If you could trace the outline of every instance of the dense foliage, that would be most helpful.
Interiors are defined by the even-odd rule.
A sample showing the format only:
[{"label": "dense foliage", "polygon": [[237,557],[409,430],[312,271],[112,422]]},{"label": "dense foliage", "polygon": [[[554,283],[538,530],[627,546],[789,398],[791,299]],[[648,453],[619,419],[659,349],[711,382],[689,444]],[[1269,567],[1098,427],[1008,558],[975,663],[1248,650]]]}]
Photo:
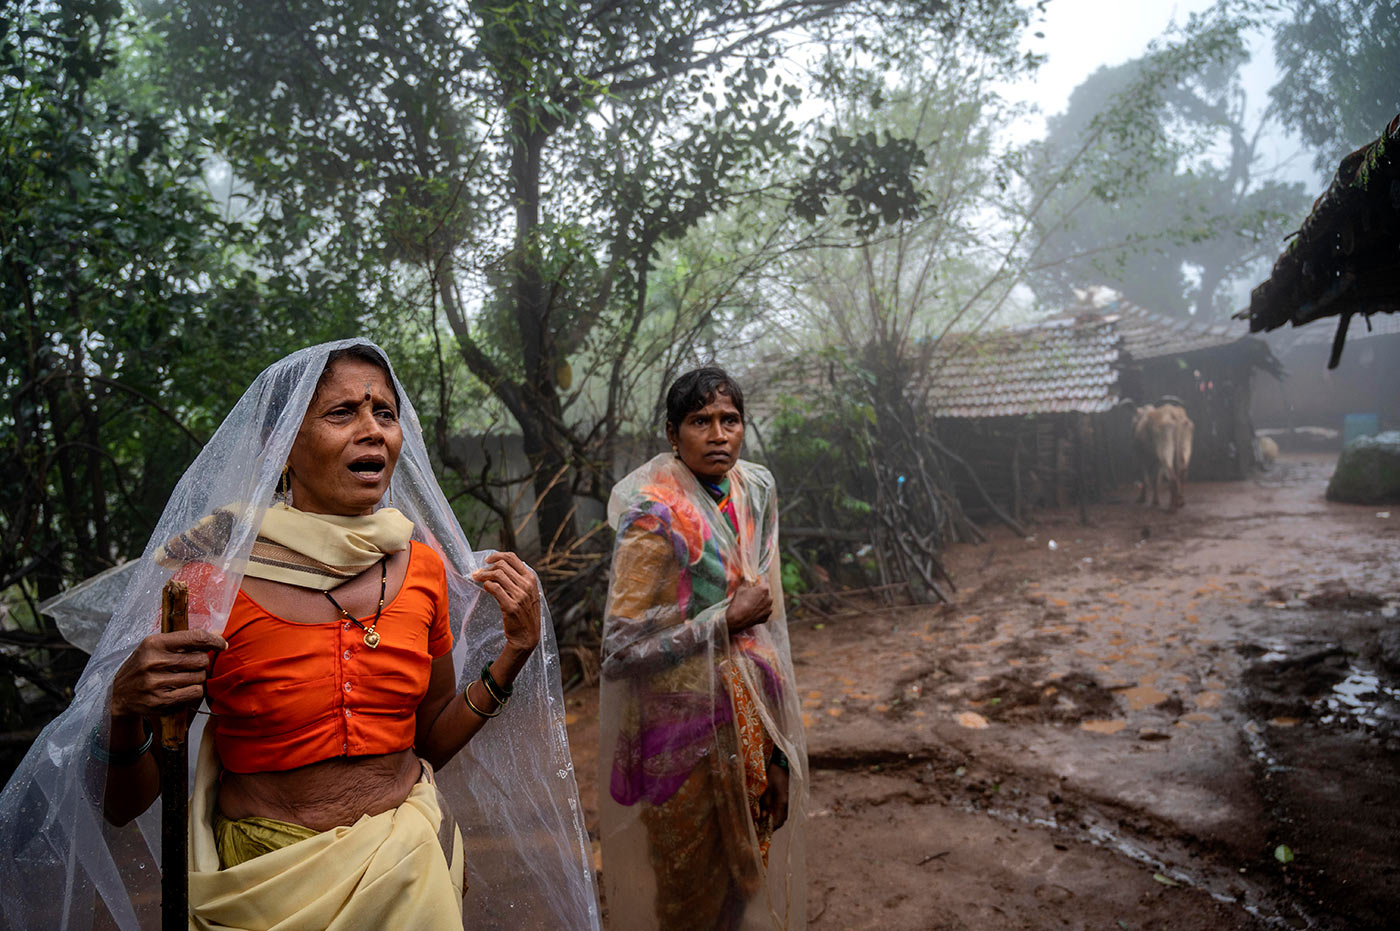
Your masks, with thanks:
[{"label": "dense foliage", "polygon": [[[141,71],[142,48],[119,4],[108,0],[18,4],[0,24],[0,120],[6,128],[0,172],[0,491],[0,587],[11,622],[0,638],[36,650],[56,639],[34,609],[39,600],[141,551],[172,485],[256,369],[312,332],[301,298],[277,298],[278,284],[244,259],[253,242],[247,230],[228,220],[205,189],[205,154],[191,129],[151,106]],[[2,651],[0,665],[60,703],[73,668],[70,654]],[[17,702],[0,700],[0,728],[28,724]]]},{"label": "dense foliage", "polygon": [[899,139],[835,132],[805,136],[793,117],[804,97],[799,50],[819,36],[855,44],[875,60],[927,47],[1008,3],[926,3],[901,0],[801,0],[780,4],[694,0],[623,4],[585,0],[496,4],[450,0],[266,3],[219,0],[160,8],[175,93],[221,122],[220,151],[255,188],[262,211],[284,218],[289,254],[312,252],[328,272],[349,279],[377,273],[424,331],[450,333],[444,348],[488,390],[522,440],[528,474],[477,477],[440,442],[439,452],[477,497],[504,516],[522,478],[529,484],[541,542],[566,551],[575,534],[574,495],[606,499],[623,438],[652,414],[652,385],[689,355],[674,348],[692,346],[734,309],[743,255],[711,256],[699,270],[718,286],[692,289],[657,280],[663,256],[728,211],[774,210],[777,218],[837,216],[866,229],[917,211],[908,175],[918,160]]}]

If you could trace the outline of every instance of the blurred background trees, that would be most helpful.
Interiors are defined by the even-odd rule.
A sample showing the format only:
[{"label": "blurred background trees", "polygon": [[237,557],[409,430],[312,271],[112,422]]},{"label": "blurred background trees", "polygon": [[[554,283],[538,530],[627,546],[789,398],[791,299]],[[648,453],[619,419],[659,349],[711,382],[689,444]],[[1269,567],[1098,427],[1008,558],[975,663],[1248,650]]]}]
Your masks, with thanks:
[{"label": "blurred background trees", "polygon": [[[1295,226],[1312,197],[1301,183],[1279,179],[1272,144],[1261,146],[1261,137],[1276,121],[1272,109],[1249,99],[1240,74],[1249,57],[1242,32],[1227,22],[1213,36],[1211,57],[1163,81],[1161,67],[1175,68],[1163,51],[1094,73],[1074,91],[1064,112],[1049,119],[1046,137],[1035,148],[1031,186],[1044,192],[1055,206],[1035,219],[1043,240],[1042,257],[1026,278],[1041,301],[1073,303],[1075,289],[1108,286],[1139,305],[1170,316],[1222,323],[1243,303],[1263,261],[1276,257],[1280,239]],[[1091,140],[1104,140],[1082,162],[1083,168],[1056,184],[1057,175],[1039,166],[1059,163]]]},{"label": "blurred background trees", "polygon": [[1400,7],[1393,3],[1367,0],[1292,0],[1284,5],[1284,17],[1274,32],[1274,54],[1280,69],[1280,78],[1269,94],[1280,119],[1312,149],[1317,169],[1330,175],[1343,155],[1375,139],[1396,114],[1400,80]]}]

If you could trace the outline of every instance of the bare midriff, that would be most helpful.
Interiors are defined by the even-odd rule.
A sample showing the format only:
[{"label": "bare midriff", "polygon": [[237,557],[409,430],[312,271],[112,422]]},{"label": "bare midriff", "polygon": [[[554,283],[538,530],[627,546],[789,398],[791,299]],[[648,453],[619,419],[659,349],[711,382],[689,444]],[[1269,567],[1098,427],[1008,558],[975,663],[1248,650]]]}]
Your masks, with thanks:
[{"label": "bare midriff", "polygon": [[404,802],[421,775],[421,763],[412,748],[385,755],[335,758],[284,771],[255,773],[223,772],[219,792],[219,807],[224,816],[233,820],[250,817],[261,817],[298,824],[317,831],[354,824],[361,816],[379,814],[397,807]]}]

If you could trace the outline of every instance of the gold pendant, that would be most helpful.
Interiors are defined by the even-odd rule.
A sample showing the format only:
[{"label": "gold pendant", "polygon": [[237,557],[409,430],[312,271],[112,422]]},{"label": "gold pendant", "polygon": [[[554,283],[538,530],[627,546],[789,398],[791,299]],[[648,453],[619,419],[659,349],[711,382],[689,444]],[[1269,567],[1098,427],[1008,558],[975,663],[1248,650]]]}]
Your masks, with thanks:
[{"label": "gold pendant", "polygon": [[377,647],[381,639],[379,634],[374,629],[370,629],[365,632],[363,640],[368,648],[373,649]]}]

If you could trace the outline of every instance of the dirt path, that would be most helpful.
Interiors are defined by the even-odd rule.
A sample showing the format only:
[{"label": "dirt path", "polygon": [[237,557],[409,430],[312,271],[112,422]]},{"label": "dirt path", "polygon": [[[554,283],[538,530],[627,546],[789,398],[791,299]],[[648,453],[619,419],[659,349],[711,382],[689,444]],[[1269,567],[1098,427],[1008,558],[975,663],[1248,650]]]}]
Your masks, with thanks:
[{"label": "dirt path", "polygon": [[[994,534],[990,545],[955,548],[949,559],[961,589],[955,606],[801,617],[792,633],[813,769],[813,817],[809,838],[809,924],[813,929],[1104,928],[1381,928],[1400,907],[1400,643],[1393,618],[1400,603],[1400,513],[1330,504],[1321,496],[1332,465],[1327,457],[1296,457],[1256,482],[1188,485],[1188,507],[1176,514],[1136,507],[1129,495],[1093,508],[1087,529],[1071,514],[1040,514],[1029,540]],[[585,805],[596,824],[596,689],[570,694],[570,731]]]}]

